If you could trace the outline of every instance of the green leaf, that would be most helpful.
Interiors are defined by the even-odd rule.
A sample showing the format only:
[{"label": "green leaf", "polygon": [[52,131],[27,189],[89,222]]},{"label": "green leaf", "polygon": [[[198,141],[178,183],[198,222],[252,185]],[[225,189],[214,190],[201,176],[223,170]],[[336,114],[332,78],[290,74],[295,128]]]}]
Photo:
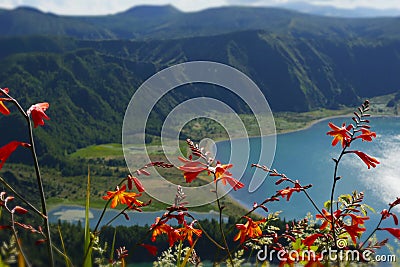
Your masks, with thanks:
[{"label": "green leaf", "polygon": [[302,245],[302,240],[299,238],[297,238],[295,242],[292,242],[292,248],[295,250],[301,249]]},{"label": "green leaf", "polygon": [[328,211],[330,209],[331,205],[331,201],[329,200],[325,202],[324,201],[324,206]]},{"label": "green leaf", "polygon": [[376,213],[375,209],[370,206],[366,204],[362,204],[361,207],[360,205],[361,211],[365,217],[367,214],[367,209],[368,209],[374,213]]},{"label": "green leaf", "polygon": [[70,261],[69,261],[65,247],[64,240],[62,234],[60,225],[58,225],[58,230],[60,238],[63,251],[63,254],[66,266],[69,267],[71,266]]}]

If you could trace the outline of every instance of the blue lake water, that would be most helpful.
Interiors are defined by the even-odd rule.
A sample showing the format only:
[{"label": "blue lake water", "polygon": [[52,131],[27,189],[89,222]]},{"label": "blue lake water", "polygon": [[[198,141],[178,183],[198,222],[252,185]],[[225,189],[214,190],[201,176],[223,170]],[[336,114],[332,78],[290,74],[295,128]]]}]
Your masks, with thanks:
[{"label": "blue lake water", "polygon": [[[352,154],[345,155],[339,166],[338,175],[343,177],[339,181],[336,188],[336,197],[340,194],[350,194],[354,189],[365,194],[365,203],[373,207],[378,213],[384,208],[388,208],[387,204],[394,201],[400,194],[400,117],[372,117],[371,122],[371,130],[377,132],[377,137],[371,142],[356,141],[352,145],[351,150],[359,150],[377,158],[381,163],[375,168],[368,169],[366,165],[356,156]],[[302,185],[312,184],[314,186],[308,192],[320,208],[324,202],[329,200],[333,178],[334,164],[332,158],[337,158],[341,150],[340,144],[335,147],[331,146],[332,138],[326,134],[330,129],[327,122],[331,121],[340,126],[343,122],[352,123],[351,118],[337,118],[329,120],[325,120],[314,125],[307,129],[290,133],[278,135],[275,158],[271,167],[293,179],[298,179]],[[315,216],[316,211],[303,193],[294,192],[289,202],[284,199],[267,205],[270,211],[282,211],[281,216],[287,219],[297,219],[304,218],[309,211]],[[235,192],[231,190],[230,194],[243,205],[250,207],[256,202],[260,203],[268,197],[276,193],[276,191],[292,185],[283,183],[275,186],[276,177],[267,177],[259,189],[250,194],[246,187]],[[232,144],[225,142],[218,143],[218,155],[221,161],[227,161],[231,146],[235,146],[234,142],[243,142],[235,139]],[[370,220],[366,223],[367,229],[373,230],[380,218],[380,214],[369,212]],[[247,185],[254,174],[254,168],[248,167],[241,181]],[[388,220],[380,227],[394,227],[393,220]],[[255,138],[250,140],[251,145],[256,146],[260,143],[259,139]],[[248,162],[263,164],[259,162],[256,154]],[[378,236],[390,237],[387,233],[381,232]],[[257,175],[265,175],[265,173],[257,171]],[[400,212],[399,206],[394,211]]]},{"label": "blue lake water", "polygon": [[[50,222],[55,223],[59,221],[67,221],[73,223],[77,223],[79,220],[82,224],[85,220],[85,208],[80,206],[60,205],[53,209],[49,213],[49,218]],[[154,223],[156,217],[161,217],[164,213],[164,211],[145,212],[127,211],[127,215],[129,216],[129,220],[126,220],[124,216],[120,216],[109,225],[118,226],[122,225],[124,226],[137,225],[141,226],[150,225]],[[199,220],[210,219],[219,220],[219,214],[213,211],[208,213],[202,212],[191,212],[191,214]],[[98,209],[90,209],[89,215],[90,221],[90,227],[94,228],[97,222],[100,217],[102,210]],[[105,214],[100,225],[101,226],[107,223],[116,216],[120,212],[116,210],[108,209]],[[228,221],[228,218],[224,216],[224,221]],[[171,220],[170,224],[174,224],[175,220]]]}]

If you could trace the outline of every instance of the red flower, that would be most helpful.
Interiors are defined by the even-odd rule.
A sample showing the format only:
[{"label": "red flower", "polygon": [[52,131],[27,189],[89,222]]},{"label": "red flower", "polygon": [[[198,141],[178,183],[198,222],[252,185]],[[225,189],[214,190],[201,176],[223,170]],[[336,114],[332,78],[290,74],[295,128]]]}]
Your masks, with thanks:
[{"label": "red flower", "polygon": [[141,246],[147,249],[148,252],[154,256],[158,255],[157,254],[157,247],[152,245],[144,244],[138,244]]},{"label": "red flower", "polygon": [[19,146],[30,147],[30,145],[26,143],[15,141],[13,141],[0,148],[0,169],[1,169],[8,158],[16,149]]},{"label": "red flower", "polygon": [[243,218],[247,218],[247,222],[244,224],[236,224],[236,228],[240,229],[239,230],[239,233],[234,237],[234,241],[236,241],[240,239],[240,243],[243,243],[246,239],[253,238],[261,237],[262,236],[262,232],[260,228],[259,224],[266,222],[266,218],[263,219],[259,221],[254,221],[250,218],[246,216]]},{"label": "red flower", "polygon": [[[5,115],[9,115],[10,113],[10,112],[6,106],[4,105],[3,100],[0,100],[0,113],[1,113]],[[9,91],[9,89],[7,88],[2,88],[4,89],[0,89],[2,90],[6,93],[10,92]],[[3,93],[0,93],[0,97],[2,94]]]},{"label": "red flower", "polygon": [[218,160],[216,167],[214,168],[209,168],[210,171],[214,173],[214,182],[215,182],[220,179],[224,186],[228,182],[230,185],[235,191],[239,189],[244,187],[244,184],[232,177],[232,173],[226,170],[234,166],[231,164],[226,164],[222,165]]},{"label": "red flower", "polygon": [[49,120],[51,119],[45,114],[45,111],[49,108],[49,104],[45,102],[44,103],[40,103],[33,105],[28,109],[27,114],[32,116],[32,119],[34,123],[34,127],[36,128],[39,125],[43,126],[44,124],[44,119]]},{"label": "red flower", "polygon": [[185,220],[184,223],[183,221],[184,226],[178,230],[182,239],[187,239],[191,247],[193,244],[193,234],[194,234],[199,237],[201,236],[202,232],[203,231],[199,229],[195,229],[193,226],[196,221],[194,219],[188,226]]},{"label": "red flower", "polygon": [[389,212],[387,209],[383,209],[381,213],[382,217],[383,220],[389,218],[391,216],[392,216],[394,221],[395,225],[398,225],[398,220],[397,216],[393,213]]},{"label": "red flower", "polygon": [[361,141],[366,141],[370,142],[372,141],[372,137],[375,137],[376,139],[376,134],[375,132],[371,132],[370,130],[362,128],[361,131],[362,133],[358,136],[355,138],[359,138],[363,140]]},{"label": "red flower", "polygon": [[377,159],[366,154],[360,151],[349,151],[346,153],[355,153],[367,166],[369,170],[371,166],[374,168],[378,165],[376,164],[380,164],[380,163]]},{"label": "red flower", "polygon": [[378,228],[378,230],[385,230],[392,234],[395,237],[400,240],[400,229],[398,228]]},{"label": "red flower", "polygon": [[26,209],[19,206],[15,206],[12,211],[12,213],[23,214],[25,214],[29,211],[27,210]]},{"label": "red flower", "polygon": [[143,206],[143,202],[140,201],[135,198],[141,196],[141,194],[137,194],[133,192],[126,192],[126,186],[125,184],[120,188],[117,187],[117,191],[108,191],[106,196],[101,197],[105,200],[107,200],[112,199],[111,206],[109,207],[114,208],[116,207],[118,203],[125,204],[129,206],[133,204],[137,206]]},{"label": "red flower", "polygon": [[184,163],[186,164],[177,168],[183,171],[184,171],[184,179],[185,177],[187,183],[189,183],[196,179],[199,174],[204,171],[207,170],[207,165],[201,162],[187,160],[181,157],[178,157],[178,159]]},{"label": "red flower", "polygon": [[327,131],[327,135],[333,136],[334,138],[332,142],[332,146],[336,146],[336,144],[340,141],[342,145],[343,149],[346,146],[348,146],[351,140],[351,137],[349,132],[352,128],[352,125],[350,125],[346,127],[344,123],[342,126],[343,127],[339,127],[330,122],[328,123],[329,127],[333,130],[328,132]]},{"label": "red flower", "polygon": [[391,208],[395,207],[395,206],[400,204],[400,197],[397,197],[395,201],[394,202],[389,204],[389,205]]}]

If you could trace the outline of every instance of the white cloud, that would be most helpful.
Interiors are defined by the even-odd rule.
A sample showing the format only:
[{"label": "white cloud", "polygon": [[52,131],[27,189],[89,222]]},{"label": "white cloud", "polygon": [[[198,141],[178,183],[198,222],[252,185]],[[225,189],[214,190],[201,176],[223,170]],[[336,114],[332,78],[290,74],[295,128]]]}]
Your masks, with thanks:
[{"label": "white cloud", "polygon": [[[37,8],[45,12],[49,12],[66,15],[83,15],[112,14],[124,11],[136,5],[160,5],[171,4],[184,11],[196,11],[211,7],[225,6],[230,5],[264,6],[268,6],[301,1],[301,0],[198,0],[194,1],[190,0],[84,0],[86,1],[78,0],[1,0],[0,7],[10,9],[19,6],[29,6]],[[395,8],[400,9],[400,0],[303,0],[305,2],[323,5],[331,5],[343,8],[368,7],[381,9],[388,8]]]},{"label": "white cloud", "polygon": [[194,1],[182,0],[106,0],[84,0],[86,1],[78,0],[2,0],[0,4],[0,8],[10,9],[19,6],[27,6],[34,7],[44,12],[50,12],[63,15],[85,15],[108,14],[112,14],[124,11],[134,6],[141,5],[162,5],[171,4],[184,11],[195,11],[205,9],[211,7],[216,7],[226,5],[228,3],[224,0],[216,0],[212,1],[208,0],[198,0]]},{"label": "white cloud", "polygon": [[315,4],[324,5],[332,5],[341,8],[350,8],[363,7],[379,9],[400,9],[400,1],[398,0],[368,0],[370,1],[362,0],[312,0],[311,2]]}]

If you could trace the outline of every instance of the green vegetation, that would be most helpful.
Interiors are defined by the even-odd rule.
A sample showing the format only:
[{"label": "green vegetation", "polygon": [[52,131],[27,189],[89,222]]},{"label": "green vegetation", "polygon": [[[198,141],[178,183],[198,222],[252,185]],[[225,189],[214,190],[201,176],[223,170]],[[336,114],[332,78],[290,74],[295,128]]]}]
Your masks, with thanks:
[{"label": "green vegetation", "polygon": [[115,158],[119,158],[123,157],[122,146],[121,144],[111,143],[108,144],[94,145],[79,149],[75,152],[71,154],[71,158],[108,158],[112,157]]}]

